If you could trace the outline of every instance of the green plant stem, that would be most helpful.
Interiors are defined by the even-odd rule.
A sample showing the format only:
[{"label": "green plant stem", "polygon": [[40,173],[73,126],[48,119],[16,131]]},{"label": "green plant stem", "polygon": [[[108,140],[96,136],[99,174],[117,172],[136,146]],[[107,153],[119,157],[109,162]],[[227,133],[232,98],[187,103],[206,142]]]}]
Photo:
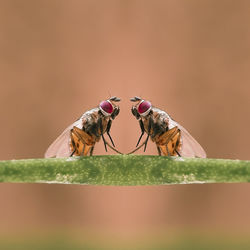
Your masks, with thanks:
[{"label": "green plant stem", "polygon": [[111,185],[150,185],[173,184],[210,183],[229,183],[250,182],[250,161],[214,159],[201,159],[157,156],[137,155],[106,155],[104,156],[76,157],[66,158],[38,159],[0,161],[0,182],[27,183],[51,183],[74,184]]}]

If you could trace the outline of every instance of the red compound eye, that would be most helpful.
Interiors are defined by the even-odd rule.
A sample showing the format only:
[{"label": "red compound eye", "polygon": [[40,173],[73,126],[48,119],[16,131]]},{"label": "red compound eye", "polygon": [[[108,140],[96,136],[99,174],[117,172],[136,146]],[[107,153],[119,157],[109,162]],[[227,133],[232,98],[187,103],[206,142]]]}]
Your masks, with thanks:
[{"label": "red compound eye", "polygon": [[138,112],[141,114],[145,113],[147,110],[151,108],[151,103],[148,101],[144,101],[140,103],[138,107]]},{"label": "red compound eye", "polygon": [[106,113],[111,114],[113,111],[113,107],[110,102],[106,101],[102,101],[100,104],[101,109],[105,111]]}]

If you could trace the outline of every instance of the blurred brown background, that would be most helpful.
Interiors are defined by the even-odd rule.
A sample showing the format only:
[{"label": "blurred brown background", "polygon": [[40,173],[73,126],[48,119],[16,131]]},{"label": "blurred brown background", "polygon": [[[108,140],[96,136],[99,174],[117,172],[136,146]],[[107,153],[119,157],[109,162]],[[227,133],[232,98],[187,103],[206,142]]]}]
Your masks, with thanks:
[{"label": "blurred brown background", "polygon": [[[250,73],[250,2],[242,0],[235,1],[197,0],[160,1],[146,0],[108,0],[104,1],[68,0],[0,0],[0,80],[1,144],[0,160],[43,157],[46,148],[67,126],[78,118],[85,111],[98,105],[100,101],[114,95],[121,98],[121,112],[113,124],[111,133],[118,149],[125,153],[134,148],[140,133],[138,122],[131,115],[129,98],[138,95],[150,100],[154,105],[165,110],[198,140],[211,158],[249,159],[250,123],[249,109]],[[250,233],[250,200],[249,196],[250,186],[245,184],[171,186],[151,187],[106,187],[50,185],[0,184],[0,231],[7,235],[28,231],[41,231],[53,228],[71,232],[91,231],[99,234],[126,238],[149,235],[159,232],[181,232],[192,229],[196,231],[217,230],[222,232],[237,233]],[[96,146],[95,154],[105,154],[102,142]],[[151,142],[146,154],[156,154],[156,147]]]}]

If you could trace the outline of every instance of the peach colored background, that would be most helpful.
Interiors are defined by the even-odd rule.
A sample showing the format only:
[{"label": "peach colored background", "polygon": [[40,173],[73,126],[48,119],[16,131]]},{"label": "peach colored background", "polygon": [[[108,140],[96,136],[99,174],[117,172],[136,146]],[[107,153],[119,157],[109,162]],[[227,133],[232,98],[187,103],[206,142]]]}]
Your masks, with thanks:
[{"label": "peach colored background", "polygon": [[[140,133],[139,125],[131,115],[129,98],[138,95],[150,100],[153,104],[167,111],[172,117],[189,130],[205,149],[209,157],[214,158],[249,159],[250,123],[249,109],[250,73],[250,2],[242,0],[237,1],[193,0],[164,1],[114,0],[101,1],[59,0],[40,0],[34,1],[0,0],[0,80],[1,144],[0,160],[42,157],[49,144],[61,133],[63,129],[75,120],[85,111],[96,106],[102,100],[113,94],[121,98],[121,113],[114,122],[111,133],[118,149],[125,152],[133,149]],[[32,229],[61,228],[98,231],[101,235],[104,230],[116,235],[127,237],[159,230],[184,230],[191,227],[197,230],[217,228],[233,232],[239,230],[247,232],[250,228],[250,210],[249,184],[203,185],[149,187],[104,187],[82,186],[0,184],[0,231],[10,233]],[[103,144],[96,145],[95,154],[105,154]],[[155,146],[150,143],[146,154],[156,154]]]}]

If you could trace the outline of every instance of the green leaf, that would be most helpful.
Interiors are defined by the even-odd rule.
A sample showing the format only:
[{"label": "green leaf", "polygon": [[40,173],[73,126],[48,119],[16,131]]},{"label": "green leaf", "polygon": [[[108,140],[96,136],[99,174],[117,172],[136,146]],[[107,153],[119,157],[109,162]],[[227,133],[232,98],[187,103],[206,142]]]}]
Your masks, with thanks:
[{"label": "green leaf", "polygon": [[177,157],[152,156],[138,155],[106,155],[104,156],[95,156],[62,158],[38,159],[0,161],[0,182],[48,183],[77,184],[106,185],[150,185],[173,184],[210,183],[250,182],[250,161],[215,159],[181,158]]}]

